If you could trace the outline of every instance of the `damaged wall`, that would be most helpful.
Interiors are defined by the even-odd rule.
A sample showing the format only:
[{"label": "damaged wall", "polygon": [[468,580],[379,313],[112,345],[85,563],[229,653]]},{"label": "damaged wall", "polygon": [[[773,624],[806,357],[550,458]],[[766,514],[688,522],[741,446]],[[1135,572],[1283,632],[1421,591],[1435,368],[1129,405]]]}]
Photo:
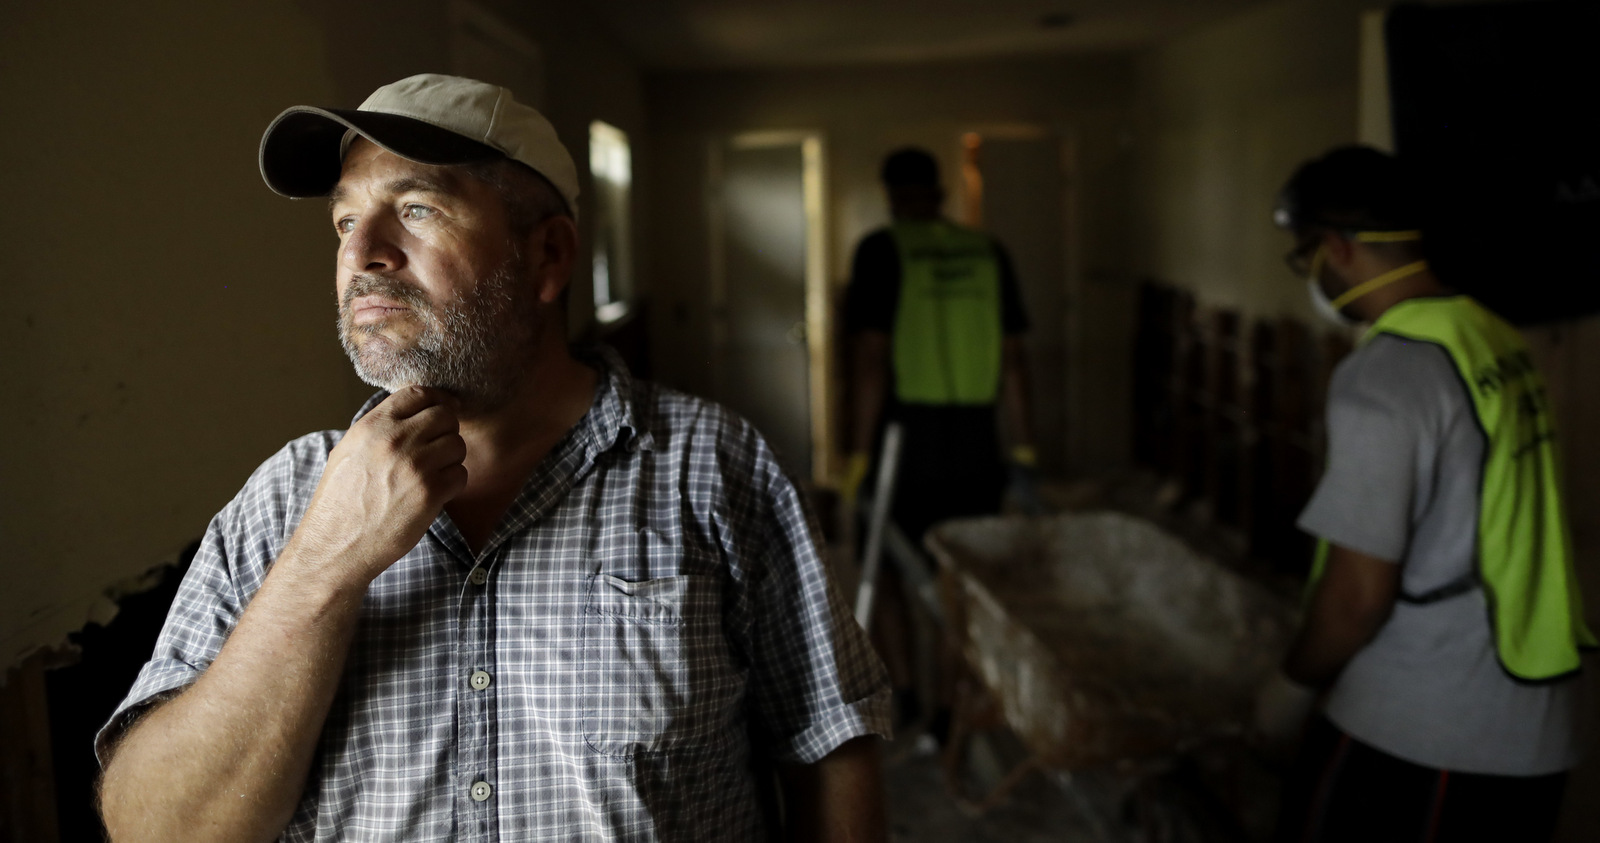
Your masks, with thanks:
[{"label": "damaged wall", "polygon": [[[0,657],[9,667],[31,648],[54,645],[84,623],[106,587],[159,564],[196,536],[257,465],[289,439],[315,429],[343,427],[370,390],[353,377],[333,332],[332,261],[335,246],[321,201],[290,203],[264,188],[254,163],[261,132],[280,109],[300,102],[354,106],[376,85],[417,72],[449,72],[451,3],[435,0],[330,5],[289,0],[239,6],[156,1],[137,4],[8,4],[0,25],[0,108],[7,126],[0,139],[14,210],[1,236],[0,269],[9,296],[0,337],[0,373],[13,409],[0,415],[0,528],[8,587],[0,590]],[[550,10],[506,2],[484,2],[543,48],[547,111],[581,164],[590,120],[603,119],[638,135],[644,131],[637,75],[629,61],[580,10]],[[585,261],[573,297],[581,331],[590,299]]]}]

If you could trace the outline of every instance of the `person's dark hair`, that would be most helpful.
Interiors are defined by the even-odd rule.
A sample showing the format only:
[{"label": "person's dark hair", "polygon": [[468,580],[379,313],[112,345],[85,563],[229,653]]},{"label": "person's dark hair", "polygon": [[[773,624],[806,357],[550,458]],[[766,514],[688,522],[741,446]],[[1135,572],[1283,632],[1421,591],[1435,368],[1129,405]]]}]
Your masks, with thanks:
[{"label": "person's dark hair", "polygon": [[1302,165],[1281,190],[1274,215],[1276,224],[1301,236],[1316,228],[1350,231],[1395,231],[1421,228],[1422,220],[1412,178],[1397,158],[1368,146],[1344,146]]},{"label": "person's dark hair", "polygon": [[940,186],[938,166],[933,156],[925,150],[917,147],[905,147],[891,153],[884,161],[881,172],[882,182],[889,187],[903,187],[908,186],[936,188]]},{"label": "person's dark hair", "polygon": [[557,215],[574,216],[558,190],[543,176],[528,166],[507,157],[488,161],[465,165],[467,172],[475,178],[491,186],[506,205],[513,234],[525,238],[540,222]]}]

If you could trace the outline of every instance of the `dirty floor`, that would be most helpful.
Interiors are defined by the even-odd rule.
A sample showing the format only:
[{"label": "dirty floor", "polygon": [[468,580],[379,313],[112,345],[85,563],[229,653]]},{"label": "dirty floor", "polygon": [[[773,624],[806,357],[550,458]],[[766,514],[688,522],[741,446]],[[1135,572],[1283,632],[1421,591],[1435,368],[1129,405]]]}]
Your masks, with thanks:
[{"label": "dirty floor", "polygon": [[[1276,800],[1276,782],[1270,779],[1240,780],[1236,768],[1228,776],[1235,790],[1241,783],[1249,793],[1241,805],[1222,806],[1212,794],[1217,783],[1205,759],[1186,762],[1173,771],[1147,779],[1135,792],[1125,780],[1109,772],[1030,773],[996,805],[981,813],[968,801],[955,798],[948,791],[938,755],[926,741],[919,749],[914,742],[891,744],[884,754],[891,841],[895,843],[1042,843],[1060,841],[1091,843],[1249,843],[1267,837]],[[964,773],[967,794],[986,793],[999,779],[993,762],[987,772],[970,763]]]}]

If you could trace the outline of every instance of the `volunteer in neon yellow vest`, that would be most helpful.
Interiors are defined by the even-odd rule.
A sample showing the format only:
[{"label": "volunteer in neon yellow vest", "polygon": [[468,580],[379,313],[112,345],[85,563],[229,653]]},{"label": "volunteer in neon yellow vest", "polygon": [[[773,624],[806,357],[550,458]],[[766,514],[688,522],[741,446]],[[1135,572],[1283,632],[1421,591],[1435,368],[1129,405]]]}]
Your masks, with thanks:
[{"label": "volunteer in neon yellow vest", "polygon": [[899,420],[906,433],[895,495],[894,520],[915,541],[928,526],[947,518],[998,512],[1006,478],[996,422],[996,404],[1003,406],[1011,430],[1010,460],[1031,469],[1035,459],[1028,422],[1029,398],[1020,337],[1028,326],[1016,280],[1004,251],[990,235],[955,224],[941,216],[942,195],[936,162],[925,150],[901,149],[887,157],[882,173],[894,223],[866,236],[857,247],[843,315],[852,348],[852,451],[845,473],[844,492],[850,498],[865,476],[885,419]]},{"label": "volunteer in neon yellow vest", "polygon": [[1307,590],[1305,619],[1278,678],[1263,691],[1257,716],[1266,736],[1291,732],[1297,706],[1321,697],[1321,711],[1308,723],[1285,797],[1283,840],[1310,831],[1321,840],[1452,839],[1449,829],[1468,829],[1475,839],[1548,840],[1568,770],[1578,761],[1580,651],[1596,643],[1585,623],[1561,489],[1558,441],[1541,379],[1518,332],[1474,300],[1449,288],[1427,268],[1414,190],[1398,160],[1368,147],[1344,147],[1301,167],[1282,192],[1275,220],[1297,238],[1288,262],[1306,281],[1315,309],[1332,322],[1359,329],[1355,350],[1337,368],[1328,388],[1326,472],[1298,524],[1321,541]]}]

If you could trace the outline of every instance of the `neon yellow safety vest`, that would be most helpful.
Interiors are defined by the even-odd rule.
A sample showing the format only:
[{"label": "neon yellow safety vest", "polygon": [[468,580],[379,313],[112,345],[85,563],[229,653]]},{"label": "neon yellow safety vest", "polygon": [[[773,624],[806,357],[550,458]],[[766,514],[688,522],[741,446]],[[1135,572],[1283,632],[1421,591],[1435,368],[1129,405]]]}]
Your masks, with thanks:
[{"label": "neon yellow safety vest", "polygon": [[[1571,536],[1561,495],[1559,457],[1544,384],[1518,331],[1468,296],[1408,299],[1389,308],[1364,335],[1362,344],[1381,333],[1440,346],[1448,353],[1468,392],[1486,440],[1479,516],[1476,569],[1471,579],[1419,596],[1401,595],[1407,602],[1426,603],[1483,586],[1490,609],[1490,620],[1501,665],[1514,677],[1528,682],[1555,679],[1579,669],[1579,648],[1596,646],[1595,636],[1586,626],[1578,581],[1574,569]],[[1313,571],[1313,583],[1322,573],[1327,545],[1322,542]]]},{"label": "neon yellow safety vest", "polygon": [[896,223],[891,229],[900,257],[901,279],[893,339],[893,360],[897,398],[903,403],[943,405],[982,405],[994,403],[999,391],[1002,344],[1000,269],[992,242],[986,235],[943,220]]}]

